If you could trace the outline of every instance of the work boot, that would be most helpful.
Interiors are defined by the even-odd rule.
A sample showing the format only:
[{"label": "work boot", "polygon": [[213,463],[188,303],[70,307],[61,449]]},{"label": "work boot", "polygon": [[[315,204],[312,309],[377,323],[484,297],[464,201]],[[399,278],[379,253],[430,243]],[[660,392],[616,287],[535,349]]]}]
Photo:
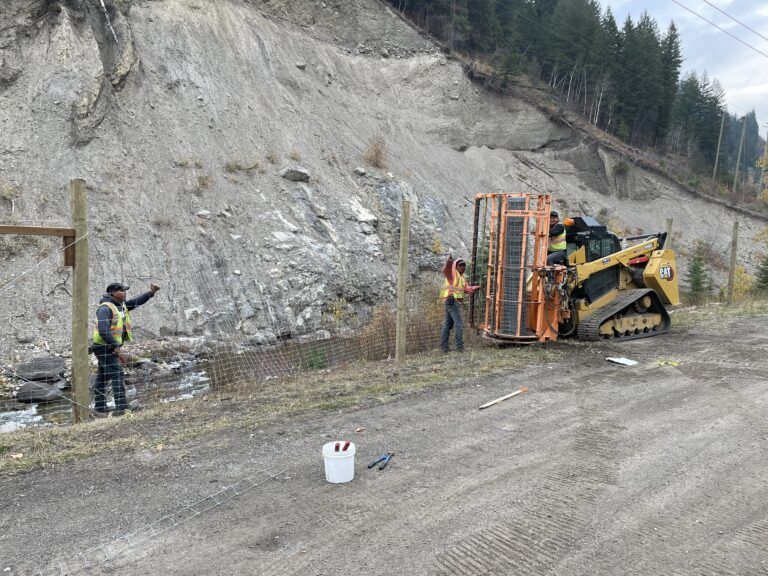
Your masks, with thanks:
[{"label": "work boot", "polygon": [[138,400],[133,400],[125,407],[121,409],[116,409],[114,412],[114,416],[118,417],[123,415],[127,413],[132,413],[141,410],[141,406]]}]

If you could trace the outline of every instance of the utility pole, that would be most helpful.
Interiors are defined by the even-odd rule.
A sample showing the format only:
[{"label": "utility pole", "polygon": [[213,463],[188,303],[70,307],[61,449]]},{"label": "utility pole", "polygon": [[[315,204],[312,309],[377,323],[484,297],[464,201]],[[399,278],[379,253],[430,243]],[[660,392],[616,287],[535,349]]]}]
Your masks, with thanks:
[{"label": "utility pole", "polygon": [[743,119],[743,124],[739,147],[738,151],[737,158],[735,173],[734,177],[733,190],[735,194],[737,191],[737,184],[739,172],[740,162],[742,151],[745,138],[746,122],[746,114]]},{"label": "utility pole", "polygon": [[[757,198],[760,199],[762,198],[763,186],[765,174],[766,167],[768,164],[768,129],[766,135],[763,158],[761,163],[762,167],[757,189]],[[768,124],[765,124],[764,127],[768,128]]]},{"label": "utility pole", "polygon": [[727,292],[727,304],[730,305],[733,303],[735,275],[737,260],[738,234],[739,226],[739,222],[738,220],[733,223],[731,250],[729,270]]},{"label": "utility pole", "polygon": [[402,213],[400,235],[400,246],[398,268],[397,301],[396,333],[395,360],[397,364],[405,363],[406,349],[407,321],[406,294],[406,283],[408,271],[408,259],[410,216],[410,200],[404,200],[402,204]]},{"label": "utility pole", "polygon": [[712,179],[716,183],[716,177],[721,147],[722,138],[723,134],[725,117],[725,109],[722,115],[720,131],[718,140],[716,156]]}]

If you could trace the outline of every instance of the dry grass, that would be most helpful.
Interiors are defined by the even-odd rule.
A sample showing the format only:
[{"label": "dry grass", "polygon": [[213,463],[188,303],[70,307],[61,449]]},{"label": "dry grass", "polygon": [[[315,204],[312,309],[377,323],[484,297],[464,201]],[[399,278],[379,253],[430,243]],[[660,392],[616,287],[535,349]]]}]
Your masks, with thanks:
[{"label": "dry grass", "polygon": [[261,160],[256,157],[251,163],[245,162],[238,159],[230,160],[225,163],[224,168],[225,171],[231,174],[240,171],[248,172],[249,174],[255,171],[263,172]]},{"label": "dry grass", "polygon": [[200,175],[197,179],[197,186],[198,190],[205,190],[210,188],[213,182],[213,177],[208,175]]},{"label": "dry grass", "polygon": [[179,403],[162,404],[122,418],[109,418],[75,426],[25,430],[0,436],[0,472],[13,472],[48,467],[79,459],[131,450],[161,450],[165,446],[177,446],[193,439],[267,423],[276,419],[312,412],[386,404],[403,397],[448,386],[454,387],[466,380],[484,376],[506,375],[531,365],[553,362],[561,357],[562,352],[551,348],[533,347],[501,349],[489,346],[476,348],[462,355],[429,353],[410,356],[404,365],[398,366],[389,360],[356,362],[336,370],[322,370],[258,384],[251,379],[238,386],[230,386],[207,396]]},{"label": "dry grass", "polygon": [[768,314],[768,298],[759,296],[754,297],[730,306],[722,303],[713,303],[680,309],[672,312],[672,323],[673,329],[678,328],[685,329],[697,326],[707,326],[712,324],[742,317],[754,317]]},{"label": "dry grass", "polygon": [[383,138],[381,136],[377,136],[370,141],[363,155],[364,160],[370,165],[382,169],[386,168],[386,145]]},{"label": "dry grass", "polygon": [[300,161],[301,159],[301,155],[298,149],[294,148],[293,148],[290,153],[290,158],[295,161]]}]

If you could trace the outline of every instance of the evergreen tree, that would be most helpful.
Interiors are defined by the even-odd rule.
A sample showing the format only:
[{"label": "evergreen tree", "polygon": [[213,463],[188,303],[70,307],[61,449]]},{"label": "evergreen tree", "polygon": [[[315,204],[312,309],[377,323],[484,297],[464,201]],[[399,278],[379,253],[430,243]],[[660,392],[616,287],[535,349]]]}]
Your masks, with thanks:
[{"label": "evergreen tree", "polygon": [[758,271],[754,286],[755,291],[762,295],[768,295],[768,251],[763,256]]},{"label": "evergreen tree", "polygon": [[488,53],[497,49],[499,43],[500,27],[496,12],[496,0],[471,0],[467,5],[468,37],[467,41],[469,49],[482,53]]},{"label": "evergreen tree", "polygon": [[658,112],[658,123],[656,133],[657,139],[663,140],[668,136],[671,126],[672,116],[680,75],[680,67],[683,60],[678,32],[673,22],[669,27],[662,41],[661,52],[661,100]]},{"label": "evergreen tree", "polygon": [[700,249],[694,255],[686,276],[687,292],[688,298],[692,304],[697,304],[702,302],[711,294],[712,286],[711,279],[705,263],[705,258]]}]

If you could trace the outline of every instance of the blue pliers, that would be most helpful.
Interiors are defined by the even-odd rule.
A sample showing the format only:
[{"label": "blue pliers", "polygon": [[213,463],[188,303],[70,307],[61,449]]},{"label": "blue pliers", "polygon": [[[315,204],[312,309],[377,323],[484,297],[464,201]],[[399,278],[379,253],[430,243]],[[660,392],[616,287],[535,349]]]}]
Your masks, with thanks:
[{"label": "blue pliers", "polygon": [[389,452],[379,457],[368,465],[367,468],[369,469],[373,468],[377,464],[381,463],[378,468],[379,470],[383,470],[387,465],[391,458],[395,453]]}]

